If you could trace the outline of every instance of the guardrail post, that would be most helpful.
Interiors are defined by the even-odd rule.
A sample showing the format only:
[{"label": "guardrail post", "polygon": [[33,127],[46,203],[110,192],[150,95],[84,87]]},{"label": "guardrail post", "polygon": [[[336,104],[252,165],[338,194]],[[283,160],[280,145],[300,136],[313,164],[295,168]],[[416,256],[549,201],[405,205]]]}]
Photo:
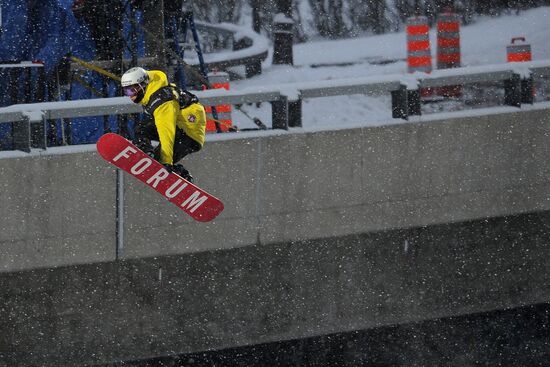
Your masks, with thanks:
[{"label": "guardrail post", "polygon": [[36,137],[37,139],[36,143],[36,147],[43,149],[47,149],[48,141],[48,130],[47,121],[43,112],[41,121],[37,121],[36,126],[40,127],[36,129],[37,133]]},{"label": "guardrail post", "polygon": [[281,96],[279,100],[271,102],[272,108],[272,129],[281,129],[288,130],[289,124],[289,109],[288,98],[285,96]]},{"label": "guardrail post", "polygon": [[521,107],[522,96],[521,81],[521,76],[518,74],[512,74],[510,79],[504,81],[504,87],[505,91],[504,102],[505,105],[517,107]]},{"label": "guardrail post", "polygon": [[41,119],[36,118],[35,120],[31,118],[30,122],[31,138],[31,147],[36,148],[47,149],[47,134],[48,130],[46,124],[46,120],[43,115]]},{"label": "guardrail post", "polygon": [[302,127],[302,100],[301,98],[296,101],[292,101],[288,103],[288,113],[289,127]]},{"label": "guardrail post", "polygon": [[15,150],[20,150],[28,153],[31,151],[31,147],[35,147],[45,149],[47,148],[47,132],[45,114],[41,111],[31,111],[29,112],[23,112],[21,120],[12,123],[12,127],[13,145]]},{"label": "guardrail post", "polygon": [[18,121],[12,122],[12,128],[13,150],[19,150],[25,152],[30,153],[31,149],[31,141],[30,120],[28,115],[22,115],[22,119]]},{"label": "guardrail post", "polygon": [[400,118],[408,120],[408,93],[407,89],[405,85],[401,85],[399,89],[391,92],[392,106],[392,118]]},{"label": "guardrail post", "polygon": [[26,113],[24,112],[23,114],[28,116],[29,120],[29,124],[31,133],[30,139],[32,148],[36,148],[47,149],[47,130],[45,114],[43,111],[33,111]]},{"label": "guardrail post", "polygon": [[522,94],[521,101],[522,103],[531,104],[535,103],[534,102],[534,80],[532,74],[530,77],[522,79],[521,84],[521,96]]},{"label": "guardrail post", "polygon": [[408,114],[411,116],[420,116],[421,114],[421,94],[420,89],[416,89],[418,90],[407,90],[407,100]]}]

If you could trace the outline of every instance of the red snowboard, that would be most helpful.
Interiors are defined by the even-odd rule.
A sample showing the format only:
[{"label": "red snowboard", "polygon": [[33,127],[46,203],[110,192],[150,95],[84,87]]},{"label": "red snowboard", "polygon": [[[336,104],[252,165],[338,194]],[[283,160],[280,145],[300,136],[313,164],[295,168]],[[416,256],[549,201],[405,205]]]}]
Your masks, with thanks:
[{"label": "red snowboard", "polygon": [[128,140],[117,134],[107,133],[100,138],[96,144],[98,152],[104,159],[135,177],[154,189],[197,221],[206,222],[210,221],[220,214],[224,207],[221,201],[178,175],[170,172],[160,163],[147,155]]}]

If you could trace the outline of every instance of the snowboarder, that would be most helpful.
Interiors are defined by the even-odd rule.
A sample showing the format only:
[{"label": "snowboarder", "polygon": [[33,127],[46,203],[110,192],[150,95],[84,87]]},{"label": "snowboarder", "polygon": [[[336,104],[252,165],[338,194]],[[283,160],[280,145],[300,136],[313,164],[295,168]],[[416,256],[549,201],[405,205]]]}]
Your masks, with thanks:
[{"label": "snowboarder", "polygon": [[[147,154],[161,163],[169,170],[192,182],[193,178],[187,169],[177,162],[187,155],[199,151],[205,143],[206,116],[204,107],[198,102],[198,98],[189,92],[169,83],[165,73],[158,70],[146,70],[140,67],[134,67],[122,74],[121,83],[124,94],[134,102],[143,105],[146,117],[143,121],[136,123],[134,130],[134,144]],[[159,145],[155,148],[151,145],[151,140],[159,141]]]}]

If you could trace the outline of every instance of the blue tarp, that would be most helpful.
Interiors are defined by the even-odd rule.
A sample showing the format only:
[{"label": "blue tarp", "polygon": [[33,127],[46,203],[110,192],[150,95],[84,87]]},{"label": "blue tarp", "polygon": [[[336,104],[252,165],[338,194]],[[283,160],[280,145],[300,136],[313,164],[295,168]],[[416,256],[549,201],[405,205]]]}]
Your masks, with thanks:
[{"label": "blue tarp", "polygon": [[[74,0],[0,0],[0,5],[2,9],[2,24],[0,36],[0,61],[22,61],[39,60],[43,61],[47,76],[53,77],[54,68],[65,55],[70,54],[85,60],[92,60],[95,56],[95,45],[85,24],[76,19],[71,9]],[[87,118],[72,120],[72,144],[94,143],[104,132],[104,125],[103,118]],[[70,96],[57,95],[49,97],[55,100],[68,98],[73,99],[85,99],[98,97],[78,84],[73,82]],[[98,90],[102,90],[102,78],[90,71],[86,76],[88,83]],[[10,132],[10,127],[6,124],[0,124],[0,144],[7,147],[6,138]],[[4,93],[0,98],[0,106],[5,106],[11,104],[10,93]],[[6,92],[10,89],[7,78],[3,77],[0,81],[0,88]],[[109,122],[112,130],[116,131],[117,125],[114,118],[110,118]],[[114,96],[116,92],[114,84],[109,87],[109,95]],[[44,88],[47,86],[33,85],[33,88]],[[32,76],[31,84],[36,82],[36,76]]]},{"label": "blue tarp", "polygon": [[94,44],[85,26],[78,23],[70,9],[73,0],[19,0],[13,1],[1,0],[3,22],[0,37],[0,60],[41,60],[45,62],[46,70],[50,72],[63,56],[69,52],[84,59],[90,59],[94,57]]}]

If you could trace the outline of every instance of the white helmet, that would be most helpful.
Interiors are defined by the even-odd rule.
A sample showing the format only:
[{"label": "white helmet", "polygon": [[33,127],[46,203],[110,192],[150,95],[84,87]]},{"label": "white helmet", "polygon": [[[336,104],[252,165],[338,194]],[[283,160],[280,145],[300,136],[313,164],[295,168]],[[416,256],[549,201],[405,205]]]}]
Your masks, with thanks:
[{"label": "white helmet", "polygon": [[143,68],[139,67],[135,67],[130,69],[123,74],[121,78],[121,84],[123,91],[124,95],[130,98],[133,102],[138,103],[144,98],[146,88],[149,82],[149,77],[147,73]]},{"label": "white helmet", "polygon": [[146,70],[140,67],[133,67],[124,73],[121,78],[121,87],[125,87],[137,84],[141,84],[145,82],[145,86],[148,82],[149,77]]}]

